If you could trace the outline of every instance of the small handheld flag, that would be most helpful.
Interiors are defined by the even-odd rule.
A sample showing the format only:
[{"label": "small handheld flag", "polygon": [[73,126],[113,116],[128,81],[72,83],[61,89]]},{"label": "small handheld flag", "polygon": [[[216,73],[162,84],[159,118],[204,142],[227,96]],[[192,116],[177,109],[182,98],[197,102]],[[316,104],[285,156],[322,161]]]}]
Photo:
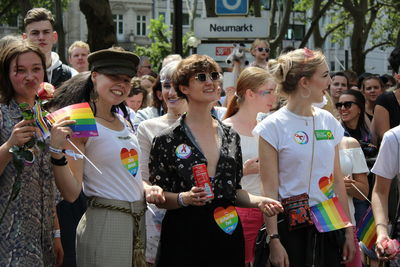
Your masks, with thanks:
[{"label": "small handheld flag", "polygon": [[47,139],[50,135],[50,131],[48,127],[43,118],[43,114],[39,103],[37,102],[36,102],[33,108],[34,117],[35,123],[41,132],[42,134],[42,138],[43,140]]},{"label": "small handheld flag", "polygon": [[359,226],[357,230],[357,235],[358,239],[362,242],[370,249],[372,249],[372,248],[375,243],[377,238],[376,227],[372,210],[371,206],[370,205],[365,214],[360,221]]},{"label": "small handheld flag", "polygon": [[73,132],[72,137],[85,137],[98,136],[98,133],[95,119],[92,111],[88,103],[86,102],[84,103],[74,104],[63,108],[49,114],[46,117],[49,121],[52,124],[61,119],[68,116],[70,117],[70,120],[74,120],[77,122],[74,124],[69,126]]},{"label": "small handheld flag", "polygon": [[351,222],[349,221],[348,217],[341,206],[337,197],[333,197],[318,204],[311,207],[311,217],[316,227],[319,232],[327,232],[336,230],[351,226],[352,226]]}]

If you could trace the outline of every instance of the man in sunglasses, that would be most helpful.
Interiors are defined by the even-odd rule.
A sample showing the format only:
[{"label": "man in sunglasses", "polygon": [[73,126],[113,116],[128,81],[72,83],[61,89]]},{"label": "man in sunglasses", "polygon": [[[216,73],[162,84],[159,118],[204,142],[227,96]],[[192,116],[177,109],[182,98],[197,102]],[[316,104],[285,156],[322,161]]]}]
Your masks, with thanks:
[{"label": "man in sunglasses", "polygon": [[270,51],[269,44],[266,40],[256,39],[252,44],[251,49],[251,53],[255,59],[250,65],[251,66],[255,67],[266,68],[267,63],[269,58],[269,53]]}]

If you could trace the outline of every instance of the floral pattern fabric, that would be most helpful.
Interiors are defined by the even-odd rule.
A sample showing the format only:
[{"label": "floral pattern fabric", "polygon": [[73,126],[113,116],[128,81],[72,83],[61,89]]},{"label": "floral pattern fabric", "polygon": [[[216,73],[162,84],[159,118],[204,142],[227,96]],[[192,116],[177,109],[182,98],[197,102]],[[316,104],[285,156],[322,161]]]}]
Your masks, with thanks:
[{"label": "floral pattern fabric", "polygon": [[[196,184],[193,176],[192,167],[198,164],[207,164],[207,160],[197,146],[187,134],[184,123],[185,115],[183,115],[178,121],[169,128],[165,130],[158,136],[153,139],[152,148],[150,154],[150,161],[149,165],[150,177],[150,182],[163,188],[163,190],[176,193],[188,191]],[[236,190],[241,189],[240,182],[242,175],[242,155],[240,145],[240,136],[230,127],[225,125],[218,121],[219,125],[219,135],[221,142],[220,153],[220,157],[218,161],[215,175],[211,180],[214,199],[225,199],[235,203],[236,199]],[[185,145],[185,154],[180,150]]]},{"label": "floral pattern fabric", "polygon": [[[0,266],[54,266],[55,262],[52,233],[53,227],[53,215],[55,208],[55,184],[50,162],[50,152],[46,150],[35,149],[35,160],[32,165],[24,167],[23,171],[20,177],[21,181],[21,189],[16,199],[12,200],[0,226]],[[22,116],[20,110],[16,102],[12,100],[9,105],[0,104],[0,127],[0,144],[4,144],[9,139],[14,125],[22,120]],[[6,207],[16,176],[16,170],[13,165],[12,161],[10,161],[3,172],[0,176],[0,213],[2,214]]]}]

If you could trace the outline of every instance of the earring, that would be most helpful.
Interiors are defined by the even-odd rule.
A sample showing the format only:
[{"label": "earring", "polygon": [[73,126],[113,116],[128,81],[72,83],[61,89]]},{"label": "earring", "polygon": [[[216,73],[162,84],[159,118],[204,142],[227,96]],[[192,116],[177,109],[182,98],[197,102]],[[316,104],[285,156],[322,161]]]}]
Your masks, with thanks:
[{"label": "earring", "polygon": [[98,95],[97,91],[93,88],[93,89],[90,93],[90,97],[91,101],[96,102],[97,98],[98,100]]},{"label": "earring", "polygon": [[302,90],[300,93],[301,97],[304,98],[309,98],[311,94],[311,89],[307,88],[304,88],[308,90],[308,95],[304,95]]}]

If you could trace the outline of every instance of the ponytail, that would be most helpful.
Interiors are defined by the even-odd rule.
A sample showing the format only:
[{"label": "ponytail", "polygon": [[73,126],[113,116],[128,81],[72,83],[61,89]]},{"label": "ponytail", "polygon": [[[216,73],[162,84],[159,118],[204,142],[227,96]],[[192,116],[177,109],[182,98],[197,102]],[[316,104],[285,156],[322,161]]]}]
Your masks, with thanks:
[{"label": "ponytail", "polygon": [[236,92],[235,94],[231,99],[228,104],[228,107],[223,119],[226,119],[233,116],[234,115],[239,111],[239,105],[238,103],[239,99],[237,95],[236,96]]}]

